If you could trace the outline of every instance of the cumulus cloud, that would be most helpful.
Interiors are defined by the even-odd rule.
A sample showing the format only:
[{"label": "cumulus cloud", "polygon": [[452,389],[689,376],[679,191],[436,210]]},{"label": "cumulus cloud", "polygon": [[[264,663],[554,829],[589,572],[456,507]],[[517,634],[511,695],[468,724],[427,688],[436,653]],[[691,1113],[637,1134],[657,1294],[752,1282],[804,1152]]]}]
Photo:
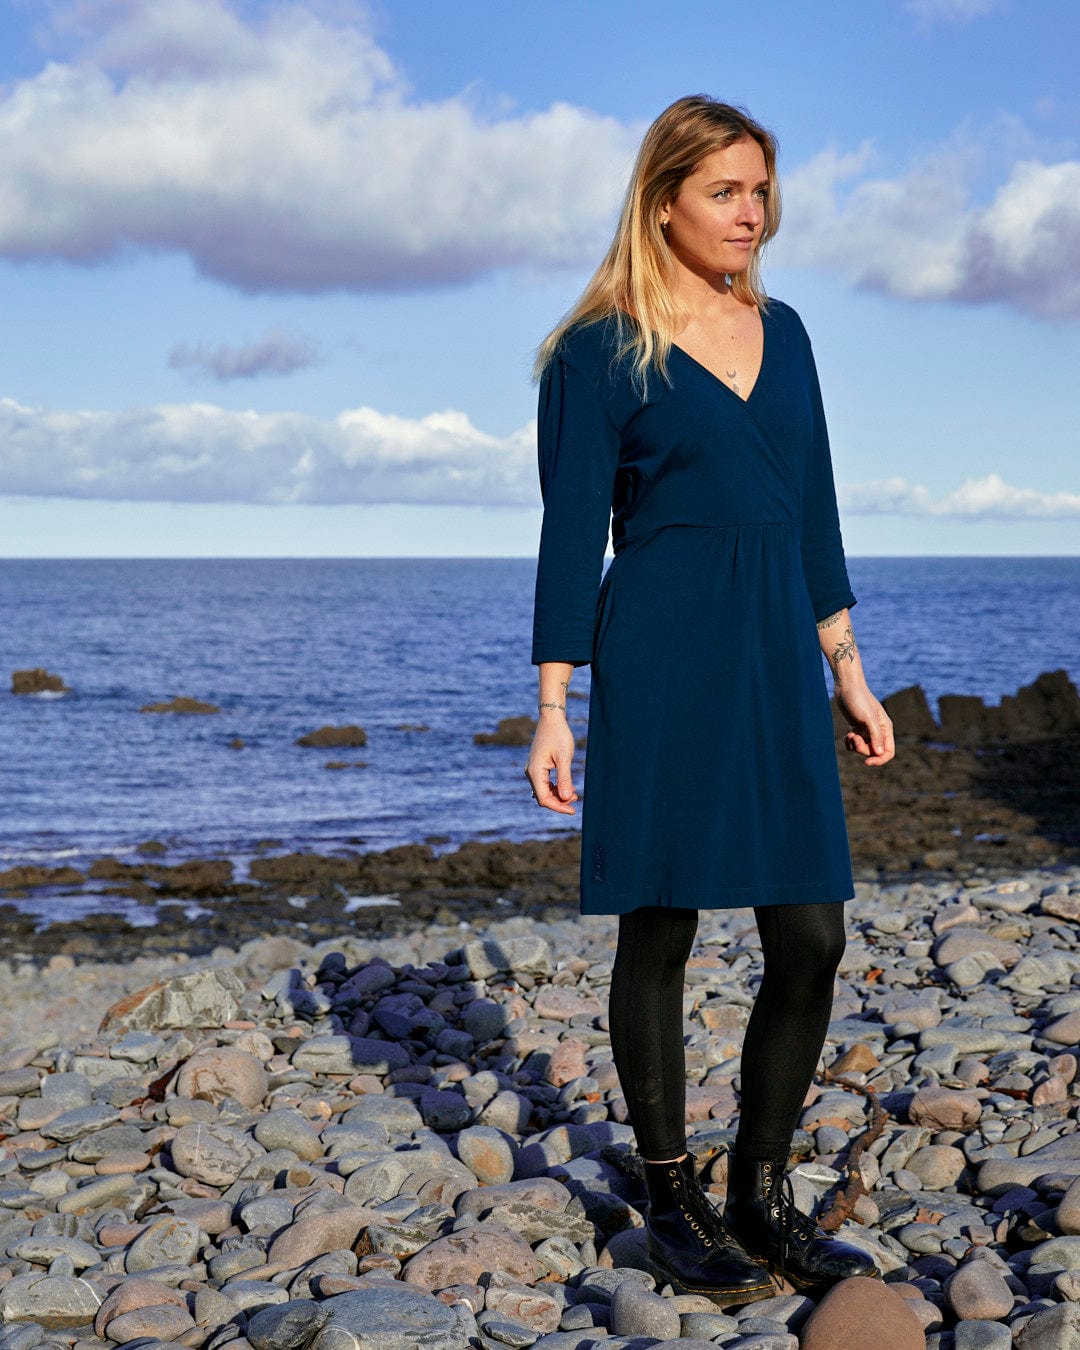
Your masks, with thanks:
[{"label": "cumulus cloud", "polygon": [[1080,493],[1046,492],[1010,485],[996,472],[981,478],[969,478],[953,491],[935,497],[925,486],[911,483],[903,477],[894,477],[881,481],[843,486],[837,489],[841,510],[849,514],[896,514],[918,516],[948,516],[971,519],[998,519],[1003,520],[1080,518]]},{"label": "cumulus cloud", "polygon": [[[40,410],[0,398],[0,494],[113,500],[279,504],[401,503],[455,505],[539,506],[535,421],[501,438],[479,430],[463,412],[448,410],[412,420],[360,406],[328,420],[297,413],[234,412],[209,404],[166,405],[115,412]],[[1015,487],[993,473],[938,496],[902,477],[839,487],[838,496],[844,514],[904,514],[989,519],[1080,518],[1080,494]]]},{"label": "cumulus cloud", "polygon": [[284,376],[315,364],[318,358],[315,348],[306,340],[272,328],[261,339],[237,346],[223,344],[213,348],[205,343],[175,345],[170,351],[168,364],[171,368],[201,371],[221,382],[264,375]]},{"label": "cumulus cloud", "polygon": [[532,505],[538,504],[534,423],[502,438],[483,433],[462,412],[446,411],[411,420],[361,406],[328,421],[297,413],[232,412],[207,404],[168,405],[117,412],[38,410],[0,398],[0,494],[102,499],[280,504],[401,503]]},{"label": "cumulus cloud", "polygon": [[867,144],[851,154],[825,151],[791,173],[786,184],[786,218],[776,251],[780,259],[797,265],[824,267],[843,273],[855,286],[912,300],[951,300],[972,303],[1003,303],[1046,319],[1080,319],[1080,160],[1045,163],[1035,159],[1019,160],[987,206],[974,204],[965,185],[964,150],[946,148],[897,177],[872,175],[873,148]]},{"label": "cumulus cloud", "polygon": [[[411,92],[389,55],[372,40],[363,8],[348,3],[243,5],[236,0],[75,0],[54,11],[67,50],[37,73],[0,88],[0,256],[92,263],[135,249],[185,253],[201,273],[246,292],[419,289],[465,282],[505,269],[559,270],[594,265],[603,251],[641,129],[563,102],[535,112],[486,114],[468,94],[428,101]],[[1051,320],[1080,318],[1080,160],[1024,149],[994,132],[1002,185],[990,202],[975,200],[967,185],[977,147],[952,143],[901,171],[880,169],[870,145],[851,152],[827,150],[790,172],[785,182],[786,222],[775,247],[778,261],[837,271],[855,286],[911,300],[999,303]],[[964,20],[988,11],[995,0],[910,0],[924,18]]]},{"label": "cumulus cloud", "polygon": [[88,0],[59,14],[77,44],[74,56],[0,90],[0,252],[10,258],[58,258],[93,263],[128,247],[186,252],[201,272],[246,291],[407,288],[459,282],[508,266],[568,267],[592,260],[603,243],[637,136],[616,120],[561,103],[539,112],[487,119],[465,95],[432,102],[412,98],[389,57],[369,37],[358,8],[335,20],[307,6],[276,4],[248,18],[221,0]]}]

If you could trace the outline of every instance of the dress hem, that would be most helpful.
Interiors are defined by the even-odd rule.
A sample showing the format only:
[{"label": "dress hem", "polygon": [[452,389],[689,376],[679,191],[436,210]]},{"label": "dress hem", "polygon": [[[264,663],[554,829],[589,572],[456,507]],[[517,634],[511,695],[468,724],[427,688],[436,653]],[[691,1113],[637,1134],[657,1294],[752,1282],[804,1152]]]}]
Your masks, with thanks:
[{"label": "dress hem", "polygon": [[725,910],[784,904],[844,902],[855,898],[854,881],[843,883],[795,883],[770,886],[722,887],[700,896],[692,894],[677,898],[660,894],[645,895],[635,892],[605,897],[600,908],[592,901],[579,900],[579,912],[584,916],[609,916],[630,912],[641,907],[653,907],[707,910]]}]

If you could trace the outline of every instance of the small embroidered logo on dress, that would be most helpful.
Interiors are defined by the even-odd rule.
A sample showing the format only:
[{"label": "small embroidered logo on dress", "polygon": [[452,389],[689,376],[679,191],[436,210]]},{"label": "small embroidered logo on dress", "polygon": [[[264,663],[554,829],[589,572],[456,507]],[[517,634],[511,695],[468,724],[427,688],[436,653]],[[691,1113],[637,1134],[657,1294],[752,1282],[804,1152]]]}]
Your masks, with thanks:
[{"label": "small embroidered logo on dress", "polygon": [[592,881],[598,883],[603,881],[604,849],[602,845],[598,844],[594,844],[593,851],[593,860]]}]

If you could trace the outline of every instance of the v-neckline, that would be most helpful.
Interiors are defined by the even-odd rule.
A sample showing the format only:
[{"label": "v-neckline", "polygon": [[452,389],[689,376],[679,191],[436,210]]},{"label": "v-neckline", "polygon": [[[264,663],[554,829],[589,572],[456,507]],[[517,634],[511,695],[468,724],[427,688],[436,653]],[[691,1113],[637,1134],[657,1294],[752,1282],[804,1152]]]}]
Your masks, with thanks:
[{"label": "v-neckline", "polygon": [[758,370],[753,384],[745,397],[735,392],[727,383],[701,362],[694,357],[676,342],[672,342],[672,349],[678,351],[683,357],[707,376],[741,404],[746,407],[760,384],[765,367],[768,345],[768,334],[765,314],[759,311],[762,328],[762,351]]}]

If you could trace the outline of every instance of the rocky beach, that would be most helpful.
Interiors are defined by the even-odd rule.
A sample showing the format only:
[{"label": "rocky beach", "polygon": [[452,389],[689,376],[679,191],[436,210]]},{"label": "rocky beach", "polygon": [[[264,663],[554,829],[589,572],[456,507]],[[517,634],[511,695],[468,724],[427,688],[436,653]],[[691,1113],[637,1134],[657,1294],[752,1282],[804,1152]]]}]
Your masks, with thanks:
[{"label": "rocky beach", "polygon": [[[43,964],[7,962],[0,974],[0,1350],[126,1345],[245,1350],[531,1346],[544,1350],[715,1345],[747,1350],[854,1350],[931,1346],[935,1350],[1057,1350],[1080,1343],[1080,943],[1080,866],[1057,865],[998,877],[858,883],[822,1067],[806,1101],[793,1151],[795,1196],[803,1209],[876,1256],[884,1281],[849,1280],[817,1299],[780,1286],[770,1299],[727,1310],[656,1286],[644,1268],[641,1184],[607,1033],[606,998],[615,941],[614,920],[568,916],[425,923],[386,937],[349,934],[306,945],[289,936],[264,936],[195,961],[176,955],[100,966],[59,953]],[[738,1103],[740,1042],[761,967],[751,912],[704,913],[686,981],[687,1128],[706,1186],[719,1202]]]},{"label": "rocky beach", "polygon": [[[198,1350],[411,1350],[412,1346],[577,1350],[719,1345],[745,1350],[1055,1350],[1080,1345],[1080,829],[1080,699],[1064,672],[1049,673],[991,708],[976,699],[942,699],[936,720],[918,686],[890,697],[900,752],[882,772],[838,750],[857,882],[826,1047],[792,1147],[794,1193],[801,1208],[875,1256],[883,1281],[853,1280],[811,1295],[778,1284],[773,1297],[734,1309],[658,1287],[644,1267],[642,1185],[605,1019],[617,921],[576,914],[577,834],[520,843],[477,840],[446,850],[437,839],[376,853],[295,854],[268,840],[240,877],[228,858],[173,862],[158,841],[146,840],[135,863],[104,856],[83,870],[20,866],[0,874],[4,958],[0,963],[0,1350],[182,1346]],[[752,913],[703,911],[686,985],[687,1129],[706,1189],[721,1205],[739,1101],[741,1040],[762,968]],[[143,927],[109,911],[43,925],[16,902],[36,893],[126,897],[153,920]],[[488,739],[505,772],[517,772],[528,720],[509,719]]]}]

